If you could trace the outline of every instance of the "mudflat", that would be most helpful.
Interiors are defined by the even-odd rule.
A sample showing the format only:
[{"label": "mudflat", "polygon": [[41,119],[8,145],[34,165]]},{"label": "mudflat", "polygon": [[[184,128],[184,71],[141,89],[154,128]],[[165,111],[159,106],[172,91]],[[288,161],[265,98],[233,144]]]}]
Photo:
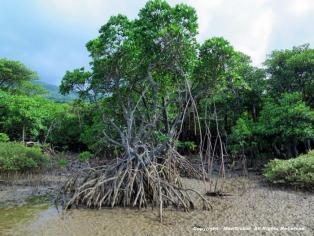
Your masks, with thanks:
[{"label": "mudflat", "polygon": [[[314,235],[314,193],[275,188],[264,184],[259,176],[252,175],[248,177],[238,177],[226,178],[224,182],[224,190],[232,196],[220,197],[207,197],[213,207],[213,210],[205,211],[198,209],[187,213],[173,209],[165,209],[164,214],[164,220],[161,225],[158,216],[158,210],[147,209],[143,210],[118,208],[97,210],[79,209],[73,209],[60,214],[53,206],[37,212],[28,221],[16,225],[6,234],[11,235],[91,235],[185,235],[310,235]],[[185,185],[204,193],[204,183],[198,180],[190,179],[184,179]]]}]

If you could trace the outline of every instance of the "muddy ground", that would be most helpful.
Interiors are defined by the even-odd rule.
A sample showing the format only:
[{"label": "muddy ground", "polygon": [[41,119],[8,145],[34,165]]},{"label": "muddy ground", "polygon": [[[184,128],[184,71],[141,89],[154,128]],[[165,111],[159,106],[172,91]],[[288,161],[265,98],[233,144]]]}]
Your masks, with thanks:
[{"label": "muddy ground", "polygon": [[0,176],[0,207],[8,206],[21,206],[27,203],[30,198],[39,197],[46,197],[50,199],[53,199],[56,192],[62,183],[64,183],[66,179],[65,175],[38,174],[27,174],[23,175],[17,174],[19,175],[7,176]]},{"label": "muddy ground", "polygon": [[[52,205],[34,204],[27,204],[32,213],[29,219],[15,224],[9,229],[3,230],[3,235],[86,235],[188,235],[314,235],[314,193],[272,187],[266,184],[261,176],[253,174],[248,177],[241,177],[237,176],[227,177],[224,183],[224,191],[230,193],[232,196],[220,197],[207,197],[214,208],[209,211],[197,210],[187,213],[169,209],[164,211],[164,224],[159,223],[158,212],[150,209],[144,210],[114,208],[112,209],[92,210],[76,209],[60,214]],[[64,177],[55,177],[49,176],[47,180],[32,186],[28,185],[1,185],[0,198],[6,202],[21,202],[31,196],[53,195],[53,192],[64,179]],[[198,180],[184,179],[185,185],[205,193],[203,182]]]}]

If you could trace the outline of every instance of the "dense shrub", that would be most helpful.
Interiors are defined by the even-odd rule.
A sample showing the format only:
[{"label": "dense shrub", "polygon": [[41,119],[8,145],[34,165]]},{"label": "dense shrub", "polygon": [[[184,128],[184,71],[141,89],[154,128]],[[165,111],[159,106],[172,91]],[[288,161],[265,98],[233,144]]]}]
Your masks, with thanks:
[{"label": "dense shrub", "polygon": [[8,135],[4,133],[0,133],[0,142],[8,142],[9,140],[9,139]]},{"label": "dense shrub", "polygon": [[6,143],[2,142],[0,144],[0,172],[24,171],[30,171],[37,170],[44,166],[48,160],[46,156],[42,153],[39,147],[25,147],[22,143],[8,142]]},{"label": "dense shrub", "polygon": [[88,151],[85,151],[81,153],[80,152],[79,159],[81,162],[86,162],[90,160],[93,156],[93,154]]},{"label": "dense shrub", "polygon": [[70,162],[66,159],[59,159],[57,163],[58,163],[58,166],[62,169],[66,168],[66,167],[69,163]]},{"label": "dense shrub", "polygon": [[276,159],[269,162],[266,167],[264,171],[264,175],[268,181],[272,183],[279,184],[293,185],[296,186],[314,189],[314,151],[312,151],[307,154],[301,155],[296,158],[291,159],[287,160],[278,160]]}]

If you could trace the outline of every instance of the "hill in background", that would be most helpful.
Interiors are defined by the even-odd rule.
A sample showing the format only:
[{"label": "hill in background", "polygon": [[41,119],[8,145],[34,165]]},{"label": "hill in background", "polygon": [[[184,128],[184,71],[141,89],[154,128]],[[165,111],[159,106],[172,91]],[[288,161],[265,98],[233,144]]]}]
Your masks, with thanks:
[{"label": "hill in background", "polygon": [[59,87],[55,85],[50,84],[42,81],[34,81],[35,84],[39,84],[40,85],[49,92],[43,96],[47,97],[49,99],[53,100],[57,102],[69,102],[75,100],[77,97],[77,95],[73,93],[71,93],[68,95],[61,95],[59,91]]}]

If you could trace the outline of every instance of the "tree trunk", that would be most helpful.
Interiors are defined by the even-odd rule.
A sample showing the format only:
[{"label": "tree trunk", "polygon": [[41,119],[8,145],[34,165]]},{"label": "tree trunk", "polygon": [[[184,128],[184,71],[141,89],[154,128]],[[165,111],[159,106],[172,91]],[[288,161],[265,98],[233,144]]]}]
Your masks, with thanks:
[{"label": "tree trunk", "polygon": [[281,153],[278,147],[276,146],[278,145],[273,145],[275,151],[278,156],[282,155],[281,154]]},{"label": "tree trunk", "polygon": [[253,115],[252,113],[253,117],[253,121],[256,122],[257,120],[256,107],[254,103],[252,107],[252,111]]},{"label": "tree trunk", "polygon": [[25,127],[23,124],[22,133],[22,141],[25,145]]},{"label": "tree trunk", "polygon": [[297,144],[297,140],[295,138],[293,141],[293,150],[294,156],[298,156],[299,152],[298,154]]},{"label": "tree trunk", "polygon": [[168,116],[166,108],[166,102],[165,97],[162,97],[162,104],[163,120],[166,132],[167,133],[169,133],[169,125]]},{"label": "tree trunk", "polygon": [[307,140],[307,151],[310,151],[311,149],[311,141],[309,140]]}]

